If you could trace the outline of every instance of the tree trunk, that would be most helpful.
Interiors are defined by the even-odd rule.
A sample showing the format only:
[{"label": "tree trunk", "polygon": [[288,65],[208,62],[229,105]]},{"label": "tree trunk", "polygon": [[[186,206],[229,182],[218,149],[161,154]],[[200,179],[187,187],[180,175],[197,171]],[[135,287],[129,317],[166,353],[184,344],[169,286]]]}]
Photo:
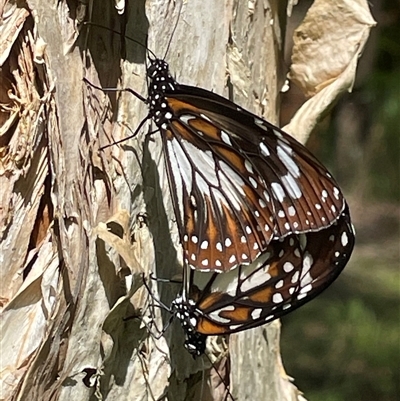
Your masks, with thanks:
[{"label": "tree trunk", "polygon": [[[128,92],[102,91],[84,83],[83,78],[102,88],[131,88],[146,97],[145,47],[126,38],[145,44],[159,57],[165,57],[179,82],[203,87],[221,94],[274,122],[278,121],[278,97],[286,72],[282,67],[282,45],[285,28],[286,3],[281,1],[195,0],[181,2],[157,1],[109,2],[28,0],[25,6],[20,2],[2,4],[0,104],[2,108],[0,139],[0,241],[2,318],[1,323],[1,399],[10,400],[225,400],[228,382],[235,400],[296,400],[301,396],[284,372],[279,355],[279,322],[231,336],[227,344],[224,338],[210,338],[206,357],[195,360],[183,349],[183,331],[175,320],[167,329],[172,314],[157,305],[143,285],[143,276],[149,282],[155,297],[168,306],[179,291],[179,285],[148,279],[151,271],[156,277],[170,279],[182,272],[182,256],[163,161],[160,134],[148,134],[151,129],[146,123],[133,139],[104,149],[100,148],[132,134],[147,113],[146,105]],[[318,113],[313,112],[306,124],[301,120],[302,138],[306,138],[315,121],[339,94],[350,87],[340,86],[328,103],[324,97]],[[362,41],[354,56],[362,50]]]}]

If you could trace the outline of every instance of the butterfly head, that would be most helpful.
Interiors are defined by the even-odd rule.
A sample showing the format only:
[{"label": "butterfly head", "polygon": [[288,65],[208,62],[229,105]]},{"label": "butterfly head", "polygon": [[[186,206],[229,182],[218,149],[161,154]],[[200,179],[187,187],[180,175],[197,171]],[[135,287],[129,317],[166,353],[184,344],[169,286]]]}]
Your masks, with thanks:
[{"label": "butterfly head", "polygon": [[150,91],[158,91],[164,92],[167,90],[174,90],[176,83],[172,77],[169,70],[169,64],[165,60],[157,58],[149,58],[150,64],[147,70],[147,75],[150,80],[150,85],[149,87]]},{"label": "butterfly head", "polygon": [[147,70],[147,74],[150,79],[154,79],[157,75],[162,75],[166,73],[169,74],[169,66],[167,62],[165,60],[157,58],[149,58],[150,62],[150,65]]}]

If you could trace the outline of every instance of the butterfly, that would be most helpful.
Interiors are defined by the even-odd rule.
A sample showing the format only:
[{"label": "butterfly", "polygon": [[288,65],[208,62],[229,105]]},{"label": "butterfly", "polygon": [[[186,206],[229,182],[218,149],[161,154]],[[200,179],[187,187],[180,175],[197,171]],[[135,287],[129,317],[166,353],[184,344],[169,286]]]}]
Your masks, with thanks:
[{"label": "butterfly", "polygon": [[199,88],[180,84],[171,76],[167,62],[151,53],[147,69],[148,97],[144,98],[135,92],[130,91],[149,106],[149,113],[139,126],[151,118],[161,133],[167,174],[186,264],[183,269],[184,276],[182,292],[172,303],[170,310],[180,321],[186,335],[185,346],[193,356],[201,355],[205,350],[207,336],[233,333],[259,326],[287,314],[314,298],[334,281],[348,262],[354,245],[354,233],[347,204],[335,180],[323,165],[302,145],[284,131],[215,93]]},{"label": "butterfly", "polygon": [[350,258],[354,244],[354,232],[347,205],[337,220],[329,227],[319,232],[311,232],[303,234],[292,234],[278,240],[271,241],[263,254],[252,264],[240,266],[236,269],[222,273],[210,272],[206,273],[187,268],[184,276],[182,293],[172,303],[171,310],[180,321],[186,335],[185,347],[195,358],[205,352],[207,335],[215,335],[230,334],[256,327],[272,321],[300,307],[321,293],[338,277]]},{"label": "butterfly", "polygon": [[143,100],[149,105],[149,113],[145,120],[152,119],[161,133],[168,180],[186,264],[192,268],[203,271],[227,272],[239,266],[252,264],[269,246],[271,242],[291,236],[316,232],[329,228],[336,222],[345,208],[345,199],[335,180],[323,165],[302,145],[284,131],[226,99],[208,90],[180,84],[172,78],[167,62],[151,54],[147,68],[148,86],[148,98]]}]

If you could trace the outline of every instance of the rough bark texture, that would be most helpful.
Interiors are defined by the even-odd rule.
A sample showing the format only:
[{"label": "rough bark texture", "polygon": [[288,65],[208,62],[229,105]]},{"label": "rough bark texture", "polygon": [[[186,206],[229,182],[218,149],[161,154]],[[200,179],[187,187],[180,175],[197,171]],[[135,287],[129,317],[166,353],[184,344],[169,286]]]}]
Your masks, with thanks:
[{"label": "rough bark texture", "polygon": [[[158,339],[155,324],[162,330],[172,318],[168,311],[151,307],[155,303],[143,286],[143,277],[152,272],[162,279],[180,275],[182,257],[164,168],[159,135],[148,135],[150,128],[146,124],[132,140],[102,150],[98,148],[131,135],[146,114],[146,106],[128,92],[103,92],[83,83],[83,77],[103,88],[131,88],[146,96],[145,47],[126,39],[123,34],[145,44],[161,58],[165,55],[178,81],[215,91],[273,121],[277,122],[278,96],[286,71],[281,67],[282,39],[285,26],[286,4],[280,1],[192,0],[183,3],[170,1],[94,2],[29,0],[25,3],[0,2],[2,19],[0,57],[2,78],[0,84],[1,123],[0,140],[0,273],[2,301],[0,399],[15,400],[208,400],[225,400],[227,387],[216,374],[216,368],[229,386],[235,400],[296,400],[301,397],[284,372],[279,356],[279,323],[231,336],[227,343],[225,338],[210,339],[207,358],[193,360],[183,347],[184,337],[176,321]],[[155,296],[168,306],[179,290],[179,285],[149,281]],[[85,19],[109,29],[82,24]],[[353,60],[363,48],[362,42],[352,54]],[[324,102],[320,114],[330,105]],[[303,127],[314,126],[309,120]],[[338,94],[350,86],[342,86]]]}]

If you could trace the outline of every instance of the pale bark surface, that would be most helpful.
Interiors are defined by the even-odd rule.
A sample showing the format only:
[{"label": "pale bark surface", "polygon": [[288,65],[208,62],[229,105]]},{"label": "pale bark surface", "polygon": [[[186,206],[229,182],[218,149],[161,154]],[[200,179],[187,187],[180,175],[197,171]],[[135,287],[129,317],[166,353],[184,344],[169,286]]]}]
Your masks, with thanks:
[{"label": "pale bark surface", "polygon": [[[103,88],[129,87],[146,97],[145,48],[106,29],[80,24],[84,19],[112,29],[144,43],[148,34],[148,46],[158,57],[165,57],[179,82],[200,86],[224,95],[274,122],[278,121],[279,95],[286,73],[281,63],[287,4],[281,1],[193,0],[183,2],[134,0],[125,10],[125,2],[54,2],[30,0],[25,3],[0,2],[3,24],[0,31],[0,107],[0,289],[1,311],[0,400],[223,400],[227,391],[206,357],[195,361],[183,348],[183,331],[175,321],[158,340],[154,321],[160,329],[167,324],[171,316],[168,311],[150,307],[155,303],[141,283],[152,271],[159,278],[170,278],[180,274],[182,257],[170,199],[159,134],[147,135],[151,128],[146,124],[132,140],[99,151],[100,147],[130,135],[147,113],[145,105],[128,92],[101,92],[84,84],[83,77]],[[226,381],[231,380],[231,392],[236,400],[296,400],[302,397],[282,368],[279,350],[279,322],[223,339],[211,338],[207,353]],[[342,12],[360,16],[352,19],[348,53],[331,56],[332,71],[319,73],[318,62],[313,60],[311,69],[305,43],[297,43],[294,51],[297,68],[292,68],[292,77],[315,95],[290,130],[304,140],[319,117],[342,92],[351,88],[356,63],[373,22],[365,2],[345,2],[331,13],[330,1],[315,1],[318,16],[325,12],[329,21],[342,21]],[[178,284],[150,282],[155,296],[168,306],[179,290]],[[318,59],[330,56],[329,29],[320,45]],[[300,38],[312,37],[309,21],[302,29]],[[325,25],[335,33],[338,25]],[[355,19],[361,26],[354,30]]]}]

